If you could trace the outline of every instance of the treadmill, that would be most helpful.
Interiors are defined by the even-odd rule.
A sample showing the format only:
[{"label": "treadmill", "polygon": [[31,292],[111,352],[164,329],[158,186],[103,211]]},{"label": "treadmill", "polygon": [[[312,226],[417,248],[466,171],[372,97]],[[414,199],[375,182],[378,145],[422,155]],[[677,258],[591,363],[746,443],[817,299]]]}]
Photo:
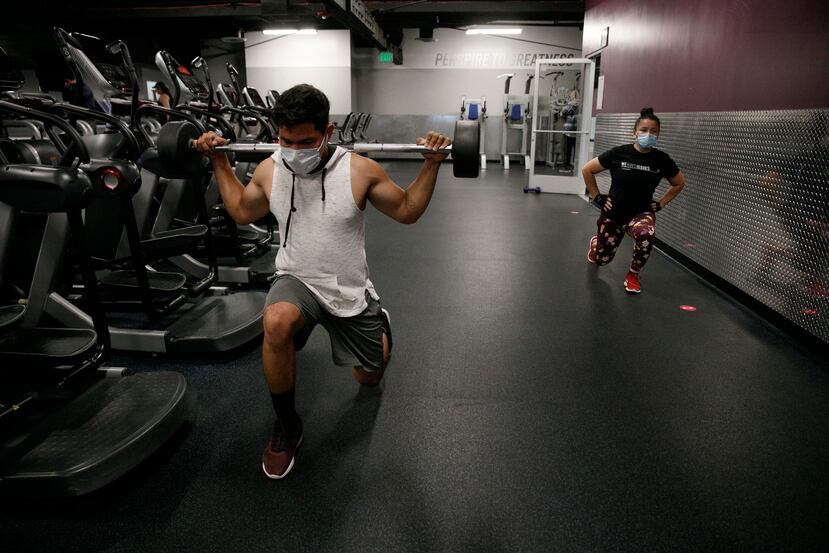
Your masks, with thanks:
[{"label": "treadmill", "polygon": [[[137,319],[134,312],[109,312],[113,348],[120,350],[165,353],[205,353],[231,350],[260,337],[263,331],[262,320],[266,292],[262,290],[233,288],[217,285],[215,255],[212,249],[212,237],[209,225],[199,224],[163,231],[148,230],[142,224],[142,216],[145,220],[160,180],[147,167],[158,168],[155,147],[147,147],[140,157],[142,185],[133,200],[138,228],[143,242],[157,243],[173,248],[203,237],[210,262],[210,271],[202,279],[207,285],[199,285],[177,310],[163,317]],[[108,97],[131,97],[133,108],[139,103],[137,81],[126,44],[119,42],[105,46],[98,38],[68,33],[56,27],[55,36],[64,58],[80,80],[87,81],[92,89]],[[54,291],[46,308],[49,315],[65,324],[91,324],[91,318],[82,308]],[[177,189],[182,197],[189,189],[200,208],[200,219],[206,222],[207,216],[203,193],[194,188],[199,183],[189,182],[175,175],[161,175],[171,177],[166,183],[167,192]],[[145,105],[132,111],[130,125],[134,132],[141,133],[139,111],[165,114],[172,118],[186,119],[198,124],[196,120],[187,114],[153,105]],[[120,257],[131,255],[128,238],[125,234],[118,251]],[[169,265],[161,265],[161,269],[169,271]],[[150,265],[150,270],[157,271],[159,267]]]},{"label": "treadmill", "polygon": [[[57,117],[0,100],[0,109],[9,109],[58,127],[73,146],[77,156],[66,156],[59,166],[17,164],[0,166],[0,260],[0,283],[7,275],[3,272],[14,237],[13,232],[20,212],[48,214],[21,321],[0,326],[0,474],[0,498],[26,498],[75,496],[93,492],[126,474],[164,444],[193,416],[194,401],[183,376],[172,371],[129,374],[122,369],[103,366],[110,354],[110,335],[99,297],[87,245],[82,212],[96,188],[106,186],[102,181],[94,182],[82,168],[92,160],[74,127]],[[51,286],[55,280],[71,235],[73,260],[82,268],[83,277],[82,294],[91,314],[91,327],[60,327],[43,317]],[[5,73],[0,55],[0,82]]]}]

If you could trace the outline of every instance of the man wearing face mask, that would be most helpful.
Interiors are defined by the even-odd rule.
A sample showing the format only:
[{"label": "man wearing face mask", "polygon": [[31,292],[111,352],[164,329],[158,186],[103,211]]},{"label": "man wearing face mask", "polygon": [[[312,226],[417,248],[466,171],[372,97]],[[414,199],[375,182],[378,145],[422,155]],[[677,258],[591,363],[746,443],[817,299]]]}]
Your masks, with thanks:
[{"label": "man wearing face mask", "polygon": [[[388,312],[382,309],[366,263],[364,211],[368,203],[398,222],[412,224],[422,215],[430,202],[443,154],[423,153],[424,163],[416,179],[404,190],[396,185],[377,162],[329,144],[334,129],[329,120],[329,100],[320,90],[303,83],[283,92],[273,109],[280,136],[280,151],[258,165],[247,187],[238,182],[226,155],[212,149],[227,142],[212,132],[203,134],[194,146],[210,157],[225,208],[239,225],[256,221],[271,211],[278,220],[282,243],[276,258],[276,277],[267,298],[264,319],[263,366],[276,417],[272,437],[263,455],[262,467],[268,478],[281,479],[290,471],[302,439],[302,423],[295,409],[295,355],[304,345],[317,323],[329,332],[334,363],[352,367],[352,375],[362,386],[378,386],[391,353],[392,339]],[[446,148],[452,142],[441,133],[431,132],[416,141],[432,149]]]},{"label": "man wearing face mask", "polygon": [[[625,234],[629,235],[634,241],[632,261],[624,282],[626,292],[637,294],[641,292],[639,274],[650,256],[655,234],[656,212],[668,205],[684,187],[684,176],[668,154],[655,148],[660,130],[660,122],[652,108],[647,107],[642,109],[633,129],[633,143],[616,147],[589,161],[582,169],[583,178],[593,201],[600,207],[601,211],[597,224],[598,230],[597,235],[591,238],[587,257],[589,262],[600,266],[611,262]],[[607,169],[611,171],[611,187],[607,195],[599,193],[595,175]],[[667,179],[671,186],[659,200],[653,200],[653,194],[662,178]]]}]

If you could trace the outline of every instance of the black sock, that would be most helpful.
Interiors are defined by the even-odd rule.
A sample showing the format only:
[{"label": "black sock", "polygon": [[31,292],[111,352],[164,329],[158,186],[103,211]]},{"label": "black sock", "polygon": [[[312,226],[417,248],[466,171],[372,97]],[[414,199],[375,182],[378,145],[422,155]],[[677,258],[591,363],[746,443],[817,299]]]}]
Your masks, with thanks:
[{"label": "black sock", "polygon": [[274,409],[277,419],[291,426],[296,426],[299,417],[295,410],[295,386],[286,391],[281,393],[270,393]]}]

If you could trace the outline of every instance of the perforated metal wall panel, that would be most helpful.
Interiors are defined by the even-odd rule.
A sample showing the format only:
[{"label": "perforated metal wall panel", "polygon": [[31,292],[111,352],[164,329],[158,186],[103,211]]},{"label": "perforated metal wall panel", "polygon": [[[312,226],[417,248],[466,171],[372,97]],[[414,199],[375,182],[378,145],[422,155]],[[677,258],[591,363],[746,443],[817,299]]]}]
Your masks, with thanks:
[{"label": "perforated metal wall panel", "polygon": [[[828,110],[794,110],[790,111],[758,111],[671,113],[659,114],[661,126],[658,148],[672,156],[686,177],[686,188],[669,206],[658,214],[657,235],[659,239],[825,342],[829,343],[829,149]],[[597,117],[595,154],[632,141],[632,129],[638,114],[601,114]],[[599,187],[603,193],[610,189],[610,174],[604,171],[599,176]],[[669,186],[664,179],[654,197],[659,198]]]}]

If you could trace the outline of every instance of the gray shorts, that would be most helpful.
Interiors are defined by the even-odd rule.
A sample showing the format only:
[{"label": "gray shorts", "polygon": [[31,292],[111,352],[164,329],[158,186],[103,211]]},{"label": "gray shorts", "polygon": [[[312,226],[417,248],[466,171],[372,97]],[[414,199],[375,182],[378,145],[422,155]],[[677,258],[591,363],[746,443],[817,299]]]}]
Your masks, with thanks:
[{"label": "gray shorts", "polygon": [[300,351],[305,345],[311,333],[318,323],[327,330],[331,341],[332,359],[336,365],[349,366],[359,365],[368,371],[377,371],[382,368],[383,358],[383,349],[382,336],[384,329],[384,316],[379,302],[366,291],[367,307],[362,313],[351,317],[338,317],[329,313],[308,288],[296,277],[289,275],[281,275],[276,277],[267,296],[265,307],[282,301],[296,305],[306,322],[294,337],[294,351]]}]

